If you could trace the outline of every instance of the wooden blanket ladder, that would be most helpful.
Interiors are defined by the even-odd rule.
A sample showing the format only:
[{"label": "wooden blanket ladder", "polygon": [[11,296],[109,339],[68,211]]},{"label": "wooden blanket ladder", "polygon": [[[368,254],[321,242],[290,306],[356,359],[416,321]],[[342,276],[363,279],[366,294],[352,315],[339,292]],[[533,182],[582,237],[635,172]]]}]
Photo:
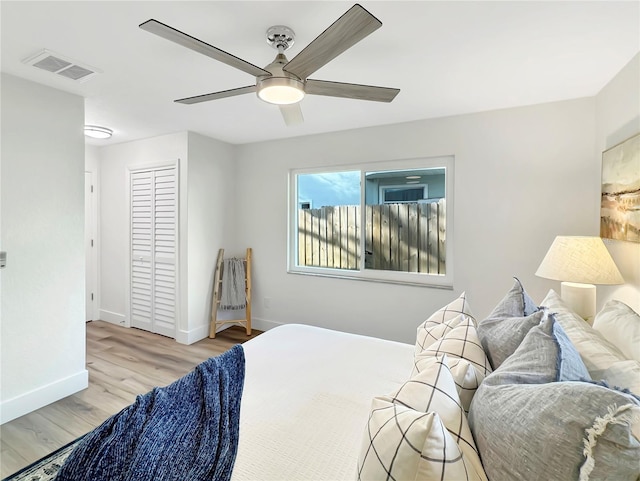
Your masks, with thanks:
[{"label": "wooden blanket ladder", "polygon": [[227,324],[233,324],[245,327],[247,335],[251,335],[251,268],[252,248],[247,248],[245,257],[243,261],[245,269],[245,288],[246,300],[245,319],[219,320],[217,319],[221,298],[223,275],[224,277],[224,249],[219,249],[214,277],[211,320],[209,338],[215,338],[218,327]]}]

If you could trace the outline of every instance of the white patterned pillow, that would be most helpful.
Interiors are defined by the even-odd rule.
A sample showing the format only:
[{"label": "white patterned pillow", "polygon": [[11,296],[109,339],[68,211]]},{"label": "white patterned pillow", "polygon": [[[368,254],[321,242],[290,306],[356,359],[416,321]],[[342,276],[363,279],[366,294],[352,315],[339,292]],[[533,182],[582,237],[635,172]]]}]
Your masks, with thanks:
[{"label": "white patterned pillow", "polygon": [[434,479],[458,481],[467,480],[487,480],[464,412],[462,408],[455,383],[447,362],[447,355],[431,358],[429,365],[389,396],[375,398],[364,438],[358,464],[358,474],[360,480],[391,479]]},{"label": "white patterned pillow", "polygon": [[358,463],[358,480],[366,481],[413,480],[439,480],[462,481],[467,480],[486,481],[486,476],[478,474],[466,465],[465,458],[458,445],[444,426],[438,414],[433,412],[425,413],[394,403],[388,397],[377,397],[373,399],[371,412],[364,436]]},{"label": "white patterned pillow", "polygon": [[441,357],[443,353],[447,355],[447,362],[453,375],[464,410],[468,412],[473,396],[481,382],[491,371],[490,363],[481,345],[473,320],[463,315],[459,315],[458,325],[443,337],[418,354],[414,355],[414,366],[411,376],[413,376],[430,365],[433,358]]},{"label": "white patterned pillow", "polygon": [[484,474],[477,449],[467,421],[466,415],[461,403],[457,387],[447,362],[449,358],[445,355],[439,358],[433,358],[430,364],[408,381],[390,396],[394,403],[400,404],[420,412],[437,412],[445,427],[457,442],[464,457],[464,461],[472,469],[478,473]]},{"label": "white patterned pillow", "polygon": [[465,291],[460,296],[434,313],[417,328],[417,332],[415,350],[416,354],[427,348],[434,342],[440,339],[448,332],[457,326],[460,321],[457,316],[464,314],[475,322],[475,319],[472,314],[467,301]]},{"label": "white patterned pillow", "polygon": [[486,376],[466,359],[447,357],[447,363],[453,376],[463,409],[468,414],[473,397],[479,386]]}]

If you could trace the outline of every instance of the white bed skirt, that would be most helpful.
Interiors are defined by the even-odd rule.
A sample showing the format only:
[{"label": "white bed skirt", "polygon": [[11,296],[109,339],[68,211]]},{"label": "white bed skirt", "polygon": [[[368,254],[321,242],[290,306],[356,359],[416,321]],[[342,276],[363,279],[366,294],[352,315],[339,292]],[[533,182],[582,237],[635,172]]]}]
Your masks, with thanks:
[{"label": "white bed skirt", "polygon": [[409,378],[413,365],[413,345],[404,344],[303,325],[284,325],[269,331],[245,343],[246,373],[241,408],[239,447],[231,481],[278,480],[330,480],[355,479],[358,455],[373,396],[391,393]]}]

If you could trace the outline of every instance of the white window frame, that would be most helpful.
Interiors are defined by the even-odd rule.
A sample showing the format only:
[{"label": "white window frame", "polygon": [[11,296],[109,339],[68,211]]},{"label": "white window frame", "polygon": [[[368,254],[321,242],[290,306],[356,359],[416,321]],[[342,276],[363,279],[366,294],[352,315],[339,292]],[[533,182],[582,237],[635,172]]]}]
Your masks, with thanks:
[{"label": "white window frame", "polygon": [[[288,234],[287,255],[288,262],[287,273],[296,274],[398,284],[449,289],[453,289],[454,243],[453,215],[454,209],[454,155],[448,156],[430,157],[322,167],[295,169],[289,170]],[[433,274],[364,269],[365,255],[360,255],[360,266],[358,270],[354,270],[301,266],[297,265],[298,243],[297,215],[298,199],[296,176],[302,174],[333,173],[358,170],[361,172],[361,186],[365,186],[365,173],[373,171],[405,170],[414,169],[430,169],[433,168],[445,168],[445,195],[446,203],[445,218],[446,240],[446,274],[440,275]],[[361,206],[365,206],[365,189],[361,187]],[[361,209],[361,227],[365,226],[365,209]],[[365,236],[361,236],[360,253],[364,252]]]}]

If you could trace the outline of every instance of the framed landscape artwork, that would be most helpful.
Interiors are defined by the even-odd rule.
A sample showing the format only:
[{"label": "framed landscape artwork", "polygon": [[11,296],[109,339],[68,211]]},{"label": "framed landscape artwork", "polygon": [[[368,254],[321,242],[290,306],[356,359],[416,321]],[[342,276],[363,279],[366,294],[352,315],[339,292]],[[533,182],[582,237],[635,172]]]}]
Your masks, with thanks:
[{"label": "framed landscape artwork", "polygon": [[638,134],[603,152],[600,227],[600,237],[635,242],[640,242],[640,134]]}]

